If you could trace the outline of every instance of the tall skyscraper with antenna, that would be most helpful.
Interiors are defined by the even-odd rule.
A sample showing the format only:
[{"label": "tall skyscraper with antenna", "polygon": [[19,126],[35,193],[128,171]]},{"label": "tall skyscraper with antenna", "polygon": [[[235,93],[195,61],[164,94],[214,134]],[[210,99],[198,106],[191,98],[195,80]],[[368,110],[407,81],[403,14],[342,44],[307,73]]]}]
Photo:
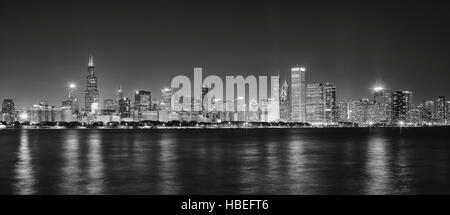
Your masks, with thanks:
[{"label": "tall skyscraper with antenna", "polygon": [[94,70],[94,63],[93,56],[91,55],[89,56],[88,69],[88,74],[86,78],[85,102],[85,112],[90,113],[97,113],[99,109],[99,92],[97,86],[97,78],[95,77]]}]

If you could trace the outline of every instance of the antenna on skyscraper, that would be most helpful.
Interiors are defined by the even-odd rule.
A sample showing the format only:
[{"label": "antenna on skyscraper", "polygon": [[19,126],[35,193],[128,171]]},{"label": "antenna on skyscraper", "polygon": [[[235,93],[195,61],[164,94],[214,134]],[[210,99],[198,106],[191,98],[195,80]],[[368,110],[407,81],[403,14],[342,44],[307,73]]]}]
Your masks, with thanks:
[{"label": "antenna on skyscraper", "polygon": [[88,65],[89,67],[93,67],[94,65],[93,55],[91,53],[89,56],[89,61]]}]

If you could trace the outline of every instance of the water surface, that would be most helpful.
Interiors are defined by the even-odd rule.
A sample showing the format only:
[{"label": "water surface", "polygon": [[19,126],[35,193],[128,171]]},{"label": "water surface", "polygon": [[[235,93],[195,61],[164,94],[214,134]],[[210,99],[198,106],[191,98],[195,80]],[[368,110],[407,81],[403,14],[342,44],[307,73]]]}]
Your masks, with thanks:
[{"label": "water surface", "polygon": [[0,130],[0,194],[450,194],[450,127],[444,128],[391,128],[375,129],[371,128],[329,129],[232,129],[180,130]]}]

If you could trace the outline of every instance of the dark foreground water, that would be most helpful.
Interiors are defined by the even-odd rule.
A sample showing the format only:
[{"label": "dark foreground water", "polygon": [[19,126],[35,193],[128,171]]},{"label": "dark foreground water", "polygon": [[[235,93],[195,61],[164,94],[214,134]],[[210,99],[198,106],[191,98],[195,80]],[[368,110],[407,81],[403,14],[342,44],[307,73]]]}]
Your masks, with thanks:
[{"label": "dark foreground water", "polygon": [[450,194],[450,127],[445,128],[371,129],[276,129],[170,130],[0,130],[0,194]]}]

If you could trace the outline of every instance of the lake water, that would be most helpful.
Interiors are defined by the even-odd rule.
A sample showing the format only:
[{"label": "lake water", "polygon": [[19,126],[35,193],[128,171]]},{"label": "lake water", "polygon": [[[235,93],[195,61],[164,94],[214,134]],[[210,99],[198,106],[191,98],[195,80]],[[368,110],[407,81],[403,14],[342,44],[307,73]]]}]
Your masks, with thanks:
[{"label": "lake water", "polygon": [[143,130],[0,130],[0,194],[450,194],[450,126],[439,128],[366,128],[300,129],[237,129]]}]

